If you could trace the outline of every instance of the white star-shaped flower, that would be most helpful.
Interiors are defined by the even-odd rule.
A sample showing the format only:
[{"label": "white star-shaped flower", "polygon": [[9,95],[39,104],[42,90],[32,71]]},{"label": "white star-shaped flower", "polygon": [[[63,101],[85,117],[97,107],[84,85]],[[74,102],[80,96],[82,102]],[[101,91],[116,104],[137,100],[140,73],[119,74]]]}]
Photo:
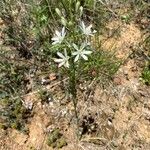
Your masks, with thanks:
[{"label": "white star-shaped flower", "polygon": [[54,61],[58,63],[59,63],[58,67],[64,66],[68,68],[69,68],[69,62],[68,61],[70,57],[67,55],[67,52],[65,48],[64,50],[64,56],[62,53],[58,52],[57,51],[57,55],[60,57],[59,59],[55,58]]},{"label": "white star-shaped flower", "polygon": [[57,29],[55,32],[55,34],[53,38],[51,40],[54,42],[52,43],[53,45],[57,44],[61,44],[64,39],[66,34],[65,29],[65,27],[63,27],[60,33]]},{"label": "white star-shaped flower", "polygon": [[85,55],[88,55],[92,53],[93,52],[85,49],[87,45],[86,43],[82,43],[80,47],[79,47],[75,44],[73,44],[73,46],[76,51],[71,54],[74,56],[75,56],[74,62],[78,61],[81,56],[84,60],[88,60],[88,57]]},{"label": "white star-shaped flower", "polygon": [[83,21],[81,23],[80,29],[82,30],[83,34],[85,34],[87,36],[93,36],[94,33],[96,33],[96,30],[92,31],[91,27],[92,29],[92,24],[90,24],[90,25],[86,27]]}]

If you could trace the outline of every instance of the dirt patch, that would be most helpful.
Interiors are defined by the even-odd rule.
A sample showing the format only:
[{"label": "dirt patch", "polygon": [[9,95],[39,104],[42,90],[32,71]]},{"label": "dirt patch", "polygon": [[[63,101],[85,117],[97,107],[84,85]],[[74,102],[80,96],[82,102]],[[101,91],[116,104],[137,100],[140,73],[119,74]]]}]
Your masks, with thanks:
[{"label": "dirt patch", "polygon": [[124,58],[128,56],[131,52],[131,49],[138,44],[141,40],[142,34],[140,30],[138,28],[136,24],[133,23],[127,24],[122,23],[124,22],[114,21],[107,25],[107,26],[109,37],[104,38],[104,41],[102,41],[102,48],[105,50],[113,51],[115,52],[117,57],[120,58]]}]

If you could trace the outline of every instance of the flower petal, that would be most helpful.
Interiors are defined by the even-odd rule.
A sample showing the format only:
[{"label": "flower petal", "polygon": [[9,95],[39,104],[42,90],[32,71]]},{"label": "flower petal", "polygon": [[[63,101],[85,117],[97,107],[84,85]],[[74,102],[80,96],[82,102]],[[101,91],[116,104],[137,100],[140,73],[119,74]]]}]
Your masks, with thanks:
[{"label": "flower petal", "polygon": [[58,63],[63,61],[63,59],[53,59],[55,60],[53,61]]},{"label": "flower petal", "polygon": [[71,54],[74,56],[80,54],[78,53],[80,52],[76,51]]},{"label": "flower petal", "polygon": [[88,55],[92,53],[92,51],[83,51],[82,54],[84,54]]},{"label": "flower petal", "polygon": [[50,39],[53,41],[59,40],[58,39],[58,37],[56,36]]},{"label": "flower petal", "polygon": [[97,31],[95,30],[93,30],[93,33],[97,33]]},{"label": "flower petal", "polygon": [[86,43],[82,43],[81,47],[80,48],[81,52],[86,46]]},{"label": "flower petal", "polygon": [[74,50],[75,49],[78,51],[79,50],[77,45],[73,43]]},{"label": "flower petal", "polygon": [[69,62],[67,60],[66,63],[64,65],[65,67],[69,68]]},{"label": "flower petal", "polygon": [[57,55],[62,58],[64,59],[65,57],[62,53],[58,52],[57,51]]},{"label": "flower petal", "polygon": [[56,36],[60,37],[61,35],[61,34],[57,29],[55,32]]},{"label": "flower petal", "polygon": [[91,33],[92,24],[91,24],[86,28],[88,32],[89,30]]},{"label": "flower petal", "polygon": [[62,62],[57,66],[60,67],[62,66],[66,63],[64,61]]},{"label": "flower petal", "polygon": [[82,20],[81,25],[82,28],[84,32],[86,28],[84,22]]},{"label": "flower petal", "polygon": [[77,62],[79,59],[79,55],[76,55],[75,60],[74,58],[74,62]]},{"label": "flower petal", "polygon": [[56,44],[59,43],[59,41],[55,41],[51,44],[54,45]]},{"label": "flower petal", "polygon": [[86,55],[82,54],[81,56],[84,60],[88,60],[88,57]]},{"label": "flower petal", "polygon": [[63,27],[61,32],[61,36],[64,36],[65,34],[65,27]]},{"label": "flower petal", "polygon": [[68,57],[66,49],[64,49],[64,54],[66,58]]}]

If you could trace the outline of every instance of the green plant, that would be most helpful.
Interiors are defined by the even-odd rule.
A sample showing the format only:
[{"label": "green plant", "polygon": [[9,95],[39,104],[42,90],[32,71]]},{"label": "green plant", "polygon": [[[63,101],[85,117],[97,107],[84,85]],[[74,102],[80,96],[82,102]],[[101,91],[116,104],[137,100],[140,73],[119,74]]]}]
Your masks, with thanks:
[{"label": "green plant", "polygon": [[42,105],[44,103],[48,103],[53,100],[52,95],[49,91],[43,90],[42,90],[39,92],[39,96],[41,100]]},{"label": "green plant", "polygon": [[142,75],[141,76],[143,81],[146,85],[150,85],[150,62],[149,65],[148,63],[144,69],[143,68]]},{"label": "green plant", "polygon": [[26,124],[28,117],[31,117],[31,111],[29,109],[25,108],[25,106],[23,105],[21,100],[19,99],[13,99],[5,98],[0,100],[0,108],[1,106],[0,114],[2,122],[1,121],[1,126],[3,129],[12,128],[19,130],[25,133],[28,133],[28,129],[26,128]]},{"label": "green plant", "polygon": [[[57,14],[61,24],[62,28],[60,29],[55,29],[55,32],[53,37],[51,38],[52,42],[51,50],[55,53],[57,54],[57,58],[54,58],[54,62],[58,63],[58,68],[60,68],[60,73],[64,74],[69,77],[69,82],[68,89],[69,93],[73,96],[71,98],[74,106],[74,110],[75,114],[77,127],[79,126],[79,122],[77,106],[78,101],[77,94],[77,89],[78,81],[79,81],[85,77],[91,77],[90,72],[93,73],[95,70],[95,76],[92,77],[97,77],[101,75],[99,74],[104,74],[105,78],[109,78],[115,73],[118,68],[118,61],[115,65],[115,61],[111,66],[109,61],[107,60],[110,56],[104,55],[107,53],[101,52],[100,53],[100,48],[99,41],[96,34],[97,31],[92,28],[93,24],[91,23],[89,24],[87,20],[84,20],[84,8],[78,0],[75,4],[74,1],[65,1],[68,2],[69,8],[71,9],[65,8],[65,4],[63,8],[56,8],[55,10]],[[92,40],[94,36],[94,43]],[[79,131],[78,128],[77,131]],[[85,7],[87,6],[86,4]]]},{"label": "green plant", "polygon": [[150,50],[149,52],[150,46],[150,36],[148,35],[145,39],[142,46],[143,46],[143,50],[144,49],[143,53],[145,60],[145,66],[141,74],[142,81],[147,85],[150,85]]},{"label": "green plant", "polygon": [[14,95],[17,93],[18,94],[24,92],[21,90],[26,88],[25,87],[28,82],[28,80],[26,78],[26,74],[28,71],[28,70],[27,66],[24,65],[14,64],[7,60],[4,60],[0,62],[0,70],[1,74],[0,79],[0,88],[1,86],[0,93],[0,98],[3,98],[7,96]]},{"label": "green plant", "polygon": [[52,147],[55,148],[61,148],[67,145],[67,143],[65,139],[61,133],[60,133],[59,129],[55,129],[50,133],[48,134],[47,139],[47,145]]}]

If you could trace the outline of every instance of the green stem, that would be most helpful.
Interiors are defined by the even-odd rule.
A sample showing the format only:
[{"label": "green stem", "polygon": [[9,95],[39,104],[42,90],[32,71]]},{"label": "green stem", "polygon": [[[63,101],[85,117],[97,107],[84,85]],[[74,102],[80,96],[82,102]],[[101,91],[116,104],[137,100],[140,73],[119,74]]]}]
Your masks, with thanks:
[{"label": "green stem", "polygon": [[79,119],[77,109],[77,99],[76,86],[76,82],[75,67],[74,61],[72,58],[71,62],[70,75],[69,80],[70,92],[72,96],[72,99],[74,107],[74,111],[76,120],[77,130],[77,135],[79,138]]}]

